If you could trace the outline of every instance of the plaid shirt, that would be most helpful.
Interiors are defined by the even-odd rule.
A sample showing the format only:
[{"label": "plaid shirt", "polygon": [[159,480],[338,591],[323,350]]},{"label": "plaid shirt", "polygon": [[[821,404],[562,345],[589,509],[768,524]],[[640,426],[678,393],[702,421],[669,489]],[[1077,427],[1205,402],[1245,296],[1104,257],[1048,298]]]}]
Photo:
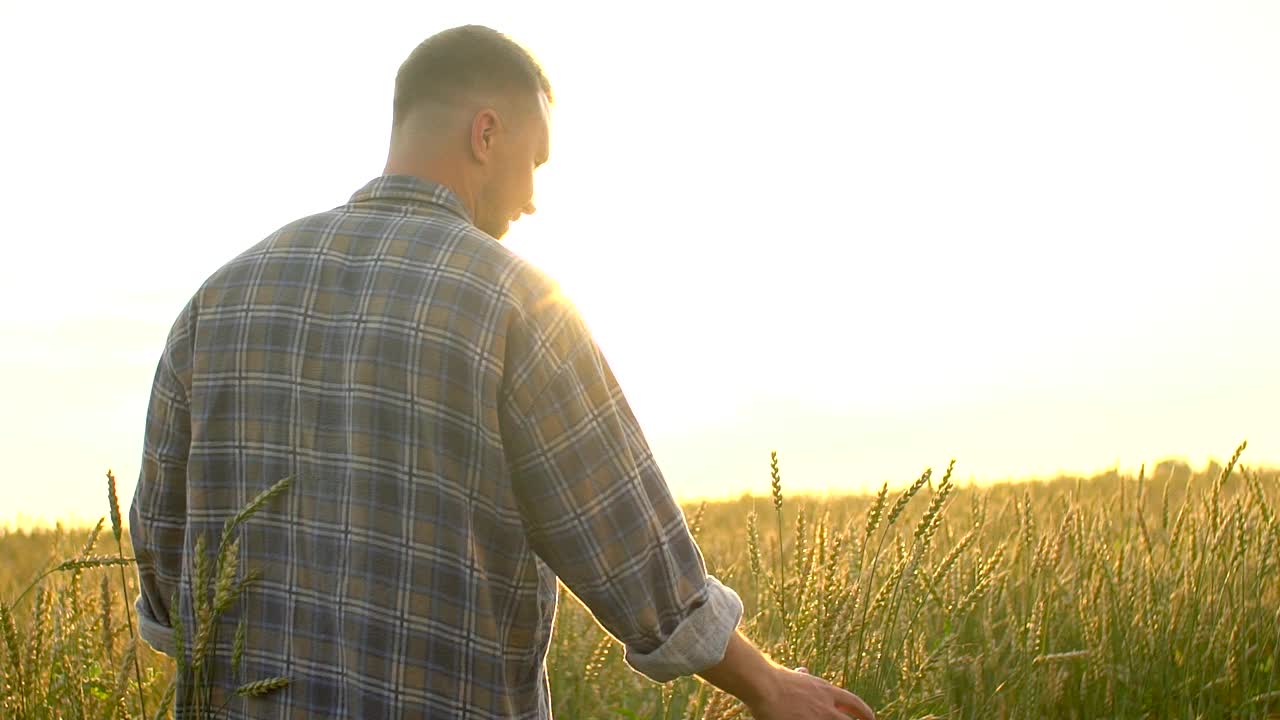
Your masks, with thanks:
[{"label": "plaid shirt", "polygon": [[[371,181],[344,206],[288,224],[214,273],[179,314],[157,367],[147,418],[143,466],[129,515],[142,592],[137,601],[144,640],[173,655],[170,600],[176,595],[184,627],[194,628],[190,594],[194,540],[202,533],[215,544],[224,521],[275,480],[292,475],[294,485],[240,529],[239,567],[262,573],[221,621],[212,674],[221,689],[269,676],[290,677],[290,687],[264,698],[232,702],[231,718],[551,718],[545,663],[560,579],[625,647],[628,664],[658,682],[699,671],[719,661],[743,611],[738,595],[708,575],[700,553],[609,367],[579,316],[546,277],[471,224],[467,210],[449,189],[408,176],[385,176]],[[231,677],[230,643],[241,615],[249,624],[240,677]]]}]

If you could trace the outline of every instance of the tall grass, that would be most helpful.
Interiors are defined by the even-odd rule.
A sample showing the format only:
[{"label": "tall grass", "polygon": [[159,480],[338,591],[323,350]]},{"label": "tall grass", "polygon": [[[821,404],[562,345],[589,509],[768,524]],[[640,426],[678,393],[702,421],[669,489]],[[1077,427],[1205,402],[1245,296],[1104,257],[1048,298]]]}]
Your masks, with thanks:
[{"label": "tall grass", "polygon": [[[1280,718],[1280,473],[1240,466],[1243,444],[1229,463],[1194,473],[1184,465],[1163,462],[1151,473],[973,487],[957,485],[952,464],[938,477],[928,469],[897,490],[886,484],[875,495],[819,499],[788,496],[777,455],[770,457],[768,496],[688,507],[689,524],[713,573],[738,590],[746,606],[743,629],[778,661],[800,666],[858,693],[884,718]],[[135,640],[122,599],[137,593],[113,582],[128,565],[127,535],[114,556],[95,553],[100,527],[74,537],[66,531],[0,534],[0,556],[16,559],[0,568],[0,717],[124,717],[164,716],[175,665]],[[564,593],[548,662],[557,717],[716,720],[749,717],[737,701],[690,677],[659,686],[627,670],[618,647],[570,595]],[[228,601],[228,583],[252,582],[252,575],[226,565],[234,555],[234,524],[230,524],[200,572],[210,613]],[[200,674],[192,663],[181,670],[195,693]],[[269,678],[242,686],[260,690],[286,680]],[[186,633],[188,643],[201,644],[202,625]],[[29,580],[51,571],[23,595]]]}]

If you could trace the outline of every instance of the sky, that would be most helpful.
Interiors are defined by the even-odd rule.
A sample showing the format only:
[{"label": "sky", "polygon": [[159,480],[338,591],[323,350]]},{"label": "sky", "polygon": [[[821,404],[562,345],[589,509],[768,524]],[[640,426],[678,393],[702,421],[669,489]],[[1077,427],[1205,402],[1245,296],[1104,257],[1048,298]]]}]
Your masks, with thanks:
[{"label": "sky", "polygon": [[1249,440],[1245,463],[1280,466],[1280,42],[1280,3],[1265,1],[772,3],[485,3],[40,3],[0,0],[0,407],[0,452],[6,478],[0,525],[92,522],[105,513],[105,470],[114,468],[126,508],[137,476],[149,383],[171,321],[200,283],[223,263],[292,219],[338,206],[384,167],[395,69],[412,48],[431,33],[459,24],[482,23],[506,32],[537,55],[555,88],[551,161],[537,174],[537,214],[517,222],[504,242],[557,278],[583,313],[621,382],[674,492],[683,500],[767,493],[769,450],[778,450],[787,493],[855,492],[909,480],[956,457],[958,478],[982,481],[1136,469],[1172,457],[1200,466]]}]

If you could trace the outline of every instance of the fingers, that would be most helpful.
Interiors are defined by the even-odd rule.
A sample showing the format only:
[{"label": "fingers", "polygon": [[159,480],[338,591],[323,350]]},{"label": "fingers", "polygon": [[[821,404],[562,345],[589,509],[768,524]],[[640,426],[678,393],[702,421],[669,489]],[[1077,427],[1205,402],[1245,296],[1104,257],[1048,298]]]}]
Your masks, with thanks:
[{"label": "fingers", "polygon": [[836,708],[843,713],[846,718],[850,715],[865,720],[875,720],[875,715],[871,708],[860,698],[853,694],[838,688],[834,688],[838,692],[835,704]]}]

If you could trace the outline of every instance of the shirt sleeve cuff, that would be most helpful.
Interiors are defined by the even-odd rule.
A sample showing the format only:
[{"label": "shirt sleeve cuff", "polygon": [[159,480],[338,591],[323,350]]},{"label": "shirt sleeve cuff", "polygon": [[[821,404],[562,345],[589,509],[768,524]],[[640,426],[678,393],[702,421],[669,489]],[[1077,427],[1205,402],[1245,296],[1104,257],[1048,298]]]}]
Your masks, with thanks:
[{"label": "shirt sleeve cuff", "polygon": [[135,605],[139,621],[139,635],[154,649],[171,657],[176,657],[177,653],[172,628],[157,621],[153,616],[150,608],[141,595]]},{"label": "shirt sleeve cuff", "polygon": [[625,660],[632,668],[657,682],[664,683],[679,677],[693,674],[719,663],[723,658],[730,638],[736,630],[743,613],[743,605],[739,596],[712,576],[707,576],[707,600],[682,621],[663,644],[649,653],[634,652],[629,646],[626,650]]}]

